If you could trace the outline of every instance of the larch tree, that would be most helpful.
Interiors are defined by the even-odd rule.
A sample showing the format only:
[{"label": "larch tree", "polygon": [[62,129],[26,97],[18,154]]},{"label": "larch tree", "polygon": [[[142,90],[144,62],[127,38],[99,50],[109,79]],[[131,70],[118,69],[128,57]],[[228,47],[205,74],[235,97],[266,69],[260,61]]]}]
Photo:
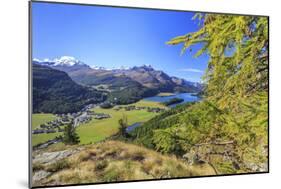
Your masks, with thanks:
[{"label": "larch tree", "polygon": [[[197,19],[201,25],[199,30],[185,35],[176,37],[167,42],[168,45],[174,45],[183,44],[182,53],[196,45],[200,45],[200,50],[196,52],[195,57],[207,54],[209,57],[208,67],[204,76],[205,87],[203,105],[195,105],[192,110],[196,112],[203,111],[196,118],[190,113],[185,116],[185,126],[175,126],[174,131],[165,132],[165,138],[172,136],[174,140],[178,138],[177,143],[181,144],[190,150],[194,146],[198,147],[198,143],[207,144],[233,143],[230,154],[237,166],[247,169],[247,163],[250,162],[258,163],[267,161],[267,154],[266,150],[268,146],[268,88],[269,56],[268,21],[268,17],[230,15],[210,14],[203,14],[195,14],[194,19]],[[161,134],[157,130],[158,142],[161,141]],[[214,145],[204,152],[214,150]],[[210,111],[204,110],[200,110],[200,107],[208,109],[209,106]],[[205,113],[207,113],[205,117],[200,116]],[[198,123],[193,121],[198,119]],[[161,147],[161,142],[157,145]],[[212,116],[208,116],[211,112]],[[171,149],[167,147],[163,149]]]}]

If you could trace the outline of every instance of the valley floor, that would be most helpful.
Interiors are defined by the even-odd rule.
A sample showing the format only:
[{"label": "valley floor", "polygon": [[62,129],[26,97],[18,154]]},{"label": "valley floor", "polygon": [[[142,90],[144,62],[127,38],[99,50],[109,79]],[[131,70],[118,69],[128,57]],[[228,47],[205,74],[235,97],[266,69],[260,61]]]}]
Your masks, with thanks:
[{"label": "valley floor", "polygon": [[[144,122],[159,114],[154,112],[149,112],[146,110],[134,110],[126,111],[125,109],[121,109],[117,111],[113,108],[107,109],[103,109],[99,107],[96,107],[90,110],[96,113],[102,113],[110,115],[110,118],[98,120],[93,118],[90,122],[81,124],[77,128],[77,132],[80,138],[80,144],[88,144],[98,142],[103,140],[117,133],[119,125],[118,124],[118,120],[124,115],[126,115],[128,119],[128,125],[138,122]],[[32,129],[36,129],[42,124],[44,124],[49,121],[55,120],[57,117],[52,114],[32,114]],[[57,136],[63,135],[58,132],[55,133],[32,134],[32,145],[34,146],[47,141],[53,139]],[[135,103],[128,105],[123,105],[119,107],[134,106],[139,107],[162,108],[167,108],[160,103],[142,100]]]},{"label": "valley floor", "polygon": [[[81,144],[85,144],[94,143],[105,139],[117,133],[118,131],[119,123],[118,125],[118,120],[122,118],[123,115],[126,115],[128,119],[128,125],[130,125],[137,122],[143,122],[147,121],[158,114],[159,113],[149,112],[146,110],[133,110],[127,111],[123,109],[121,109],[117,111],[113,108],[107,109],[103,109],[98,107],[93,109],[94,112],[98,113],[102,113],[109,114],[111,117],[107,119],[99,120],[93,119],[88,123],[80,125],[82,126],[77,127],[77,132],[80,137],[80,142]],[[135,106],[156,107],[160,107],[165,108],[165,106],[164,106],[159,103],[153,102],[139,101],[139,102],[132,104],[130,104],[130,106],[135,105]],[[122,106],[125,107],[127,106]]]}]

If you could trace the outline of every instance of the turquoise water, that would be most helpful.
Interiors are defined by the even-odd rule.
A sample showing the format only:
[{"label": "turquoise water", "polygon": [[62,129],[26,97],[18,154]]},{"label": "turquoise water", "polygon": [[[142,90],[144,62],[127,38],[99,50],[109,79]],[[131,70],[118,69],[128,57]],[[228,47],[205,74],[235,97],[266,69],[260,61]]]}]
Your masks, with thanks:
[{"label": "turquoise water", "polygon": [[[174,107],[179,104],[182,104],[188,102],[192,102],[199,101],[200,99],[199,97],[191,95],[194,93],[177,93],[177,94],[170,96],[155,96],[142,99],[144,100],[158,102],[165,102],[173,98],[180,98],[185,100],[183,102],[170,105],[169,107]],[[131,125],[126,128],[126,132],[128,133],[132,131],[136,128],[140,126],[141,126],[142,123],[141,122],[137,122]]]},{"label": "turquoise water", "polygon": [[199,97],[191,95],[195,93],[176,93],[175,95],[169,96],[154,96],[152,97],[144,98],[144,100],[158,102],[165,102],[173,98],[179,98],[184,99],[184,101],[180,103],[170,105],[169,107],[174,107],[179,104],[182,104],[188,102],[192,102],[199,101],[200,99]]}]

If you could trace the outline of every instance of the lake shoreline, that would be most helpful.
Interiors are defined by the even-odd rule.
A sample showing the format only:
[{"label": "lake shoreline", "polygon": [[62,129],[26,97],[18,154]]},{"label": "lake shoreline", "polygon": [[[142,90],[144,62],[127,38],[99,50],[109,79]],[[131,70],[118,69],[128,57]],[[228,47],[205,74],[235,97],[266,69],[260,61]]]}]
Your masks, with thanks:
[{"label": "lake shoreline", "polygon": [[[164,103],[174,98],[184,99],[183,100],[183,101],[179,103],[175,103],[168,106],[166,106],[172,108],[180,104],[186,103],[189,102],[195,102],[200,100],[200,97],[197,96],[193,93],[169,93],[170,95],[166,94],[166,96],[160,96],[158,95],[150,97],[144,98],[141,100],[156,102],[160,103]],[[174,94],[172,95],[170,94]]]}]

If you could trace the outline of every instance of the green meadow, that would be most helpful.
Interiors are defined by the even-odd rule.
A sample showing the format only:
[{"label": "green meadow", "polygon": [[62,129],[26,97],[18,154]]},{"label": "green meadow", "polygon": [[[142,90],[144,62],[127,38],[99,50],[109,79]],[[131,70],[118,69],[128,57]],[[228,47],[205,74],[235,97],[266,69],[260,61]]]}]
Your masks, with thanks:
[{"label": "green meadow", "polygon": [[61,133],[55,132],[57,133],[49,133],[37,134],[33,134],[32,137],[32,146],[35,146],[36,145],[47,141],[53,139],[57,136],[62,135],[62,133]]},{"label": "green meadow", "polygon": [[156,107],[161,108],[166,108],[167,110],[167,107],[161,103],[157,102],[150,101],[146,100],[141,100],[135,103],[129,105],[134,105],[138,107],[151,107],[158,108]]},{"label": "green meadow", "polygon": [[52,114],[38,113],[40,114],[32,114],[32,129],[34,129],[40,126],[40,125],[45,123],[56,119],[56,116]]},{"label": "green meadow", "polygon": [[[39,114],[32,114],[32,129],[34,129],[40,126],[40,125],[45,123],[56,119],[56,116],[52,114],[47,114],[41,113]],[[32,134],[32,146],[34,146],[40,143],[45,142],[54,138],[57,136],[58,136],[62,133],[46,133],[42,134]]]},{"label": "green meadow", "polygon": [[[123,114],[127,116],[128,120],[128,124],[130,125],[136,122],[144,122],[150,119],[156,115],[158,115],[157,113],[149,112],[145,110],[135,110],[127,111],[123,109],[117,111],[113,109],[94,108],[93,111],[97,113],[103,113],[108,114],[112,117],[111,118],[100,120],[92,119],[89,123],[83,124],[78,127],[77,128],[77,132],[79,135],[81,144],[95,143],[115,134],[118,132],[118,120],[122,118]],[[159,103],[142,100],[138,102],[130,105],[152,107],[159,107],[163,108],[166,106],[164,106]]]},{"label": "green meadow", "polygon": [[[76,129],[78,134],[80,138],[80,143],[83,144],[94,143],[105,139],[117,133],[119,125],[118,124],[118,120],[122,118],[123,115],[126,115],[128,119],[128,124],[130,125],[136,122],[144,122],[159,114],[158,113],[148,112],[145,110],[134,110],[128,111],[121,109],[118,111],[114,110],[114,108],[108,109],[103,109],[98,107],[91,110],[97,113],[103,113],[108,114],[112,117],[100,120],[94,119],[87,123],[79,125]],[[32,114],[32,129],[36,129],[39,125],[47,122],[56,119],[56,116],[52,114]],[[45,133],[43,134],[32,135],[32,144],[33,146],[47,141],[56,137],[57,136],[62,135],[62,133]],[[134,105],[140,107],[151,107],[168,108],[160,103],[142,100],[140,101],[129,105]],[[125,105],[121,106],[125,108]]]}]

